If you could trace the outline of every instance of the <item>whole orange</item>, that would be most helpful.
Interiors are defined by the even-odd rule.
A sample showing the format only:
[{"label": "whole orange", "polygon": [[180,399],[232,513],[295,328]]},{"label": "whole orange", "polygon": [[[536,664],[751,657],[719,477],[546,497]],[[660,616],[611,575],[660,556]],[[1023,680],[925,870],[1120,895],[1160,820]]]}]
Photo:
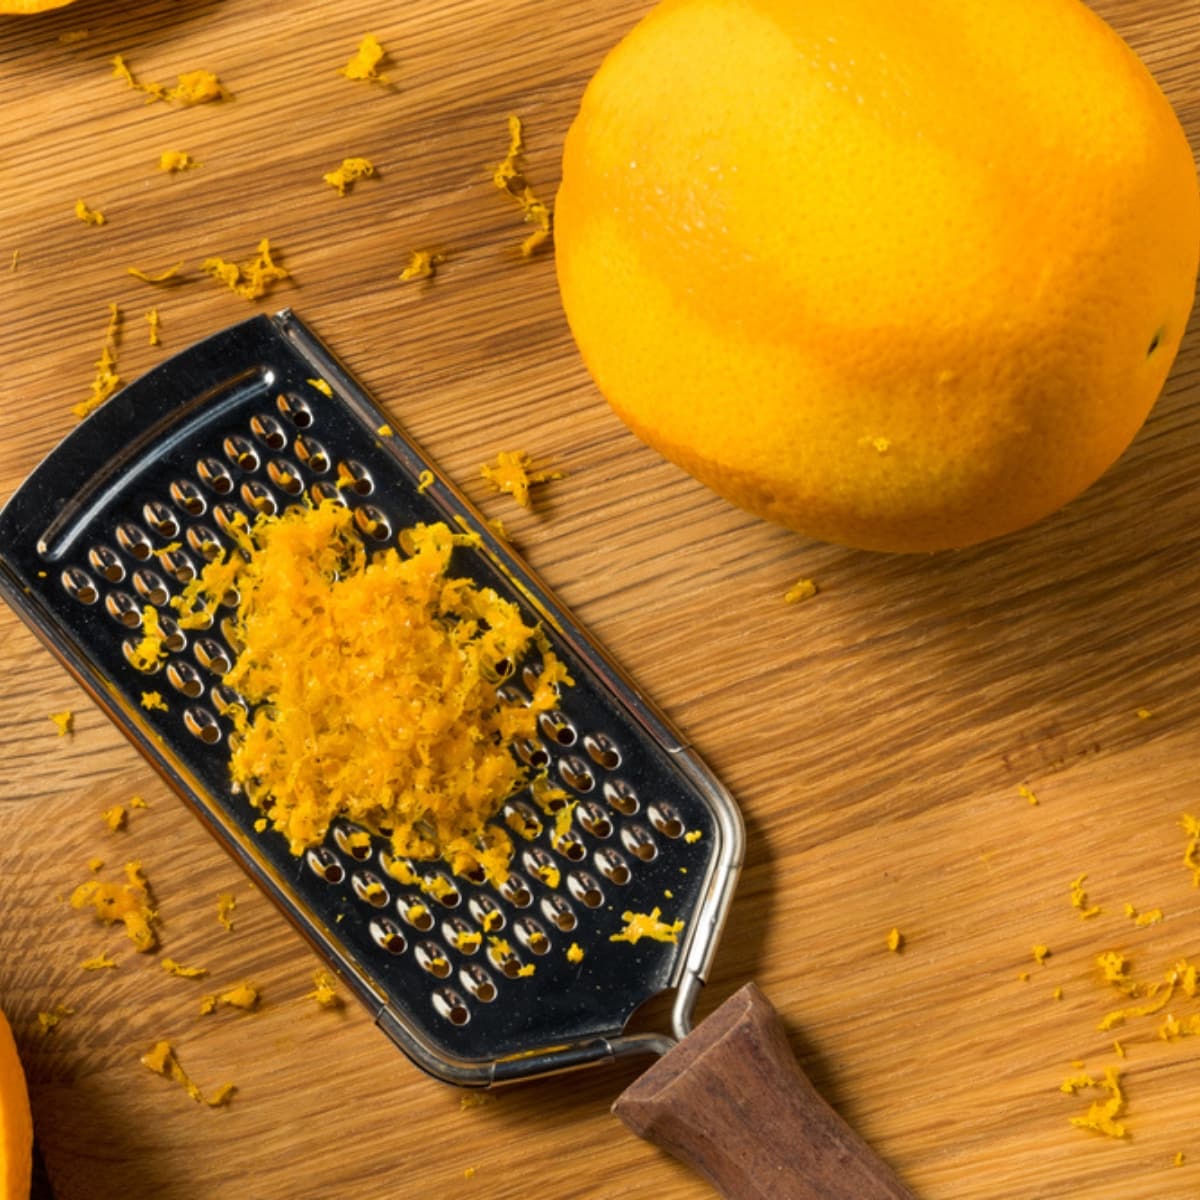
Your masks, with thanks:
[{"label": "whole orange", "polygon": [[32,1146],[32,1119],[23,1071],[11,1029],[4,1014],[0,1011],[0,1200],[28,1200],[31,1184]]},{"label": "whole orange", "polygon": [[664,0],[609,54],[590,83],[566,140],[555,232],[559,287],[571,330],[601,393],[639,436],[732,502],[820,539],[880,550],[923,551],[965,546],[1024,526],[1053,511],[1093,482],[1127,447],[1162,388],[1192,306],[1200,245],[1200,195],[1192,155],[1176,116],[1147,70],[1109,26],[1076,0]]}]

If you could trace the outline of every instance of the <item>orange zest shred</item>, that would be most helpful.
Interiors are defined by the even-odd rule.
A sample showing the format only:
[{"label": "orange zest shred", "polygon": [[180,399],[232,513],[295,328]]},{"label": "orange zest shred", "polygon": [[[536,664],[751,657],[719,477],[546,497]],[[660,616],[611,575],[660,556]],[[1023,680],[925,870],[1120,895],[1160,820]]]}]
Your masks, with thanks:
[{"label": "orange zest shred", "polygon": [[228,1104],[236,1092],[235,1084],[227,1083],[219,1086],[210,1097],[206,1099],[199,1088],[187,1074],[181,1065],[170,1043],[164,1040],[159,1042],[148,1052],[140,1057],[140,1062],[149,1070],[183,1086],[194,1101],[214,1107],[218,1107]]},{"label": "orange zest shred", "polygon": [[1125,915],[1131,919],[1137,927],[1147,927],[1161,922],[1164,918],[1164,914],[1161,908],[1155,908],[1141,913],[1132,903],[1127,903],[1124,907]]},{"label": "orange zest shred", "polygon": [[205,996],[201,1001],[199,1010],[201,1015],[209,1015],[220,1007],[231,1007],[243,1011],[254,1011],[260,1003],[260,994],[254,986],[245,982],[241,982],[226,990]]},{"label": "orange zest shred", "polygon": [[574,964],[580,963],[584,957],[584,950],[576,943],[572,943],[568,948],[566,954],[568,961]]},{"label": "orange zest shred", "polygon": [[399,280],[405,282],[422,279],[431,278],[436,274],[436,269],[444,260],[444,255],[428,250],[419,249],[411,251],[408,263],[398,276]]},{"label": "orange zest shred", "polygon": [[98,856],[94,856],[88,859],[87,867],[93,872],[97,872],[104,867],[104,860]]},{"label": "orange zest shred", "polygon": [[103,821],[111,831],[115,832],[125,829],[127,821],[127,812],[123,805],[117,804],[103,811],[101,815]]},{"label": "orange zest shred", "polygon": [[118,54],[110,60],[113,67],[113,75],[124,80],[130,88],[145,93],[148,103],[162,101],[184,105],[191,105],[230,98],[230,94],[214,73],[200,69],[179,73],[176,86],[171,87],[158,83],[137,81],[123,56]]},{"label": "orange zest shred", "polygon": [[80,969],[88,971],[96,971],[106,969],[115,969],[118,965],[117,961],[106,954],[102,952],[94,956],[84,960],[80,964]]},{"label": "orange zest shred", "polygon": [[234,927],[233,922],[233,913],[237,905],[236,897],[230,893],[220,893],[217,899],[217,921],[228,931],[232,931]]},{"label": "orange zest shred", "polygon": [[152,925],[158,915],[152,905],[149,887],[137,861],[125,864],[126,882],[105,882],[93,879],[78,886],[70,897],[70,905],[78,911],[91,905],[97,918],[106,924],[122,922],[131,941],[139,952],[149,952],[157,947],[157,936]]},{"label": "orange zest shred", "polygon": [[[511,748],[520,739],[536,735],[538,715],[557,706],[559,687],[572,681],[537,627],[525,624],[517,607],[492,590],[448,574],[452,554],[476,540],[439,523],[406,529],[398,536],[399,547],[367,554],[349,507],[329,501],[258,520],[249,532],[249,557],[234,552],[210,563],[177,599],[184,616],[196,606],[213,607],[232,585],[240,597],[234,623],[240,653],[223,682],[247,699],[252,712],[235,714],[230,766],[232,778],[296,854],[323,841],[331,821],[340,816],[388,840],[396,858],[443,859],[456,874],[479,873],[496,883],[504,880],[513,845],[504,831],[490,822],[506,799],[528,781]],[[536,647],[542,662],[527,705],[506,705],[497,692],[526,653]]]},{"label": "orange zest shred", "polygon": [[1040,803],[1037,796],[1027,785],[1021,784],[1017,790],[1019,795],[1024,799],[1032,806],[1036,806]]},{"label": "orange zest shred", "polygon": [[338,167],[322,176],[323,180],[338,191],[339,196],[344,196],[357,180],[373,176],[376,172],[373,163],[365,157],[350,157],[344,159]]},{"label": "orange zest shred", "polygon": [[386,52],[375,36],[369,33],[362,39],[356,52],[338,72],[349,79],[385,83],[387,78],[379,73],[378,68],[386,56]]},{"label": "orange zest shred", "polygon": [[90,207],[83,199],[77,199],[74,206],[74,214],[79,221],[91,226],[101,226],[107,223],[107,219],[103,213]]},{"label": "orange zest shred", "polygon": [[1118,1067],[1105,1067],[1103,1079],[1097,1080],[1087,1074],[1080,1074],[1067,1078],[1060,1086],[1060,1091],[1072,1096],[1085,1089],[1100,1089],[1108,1093],[1108,1099],[1094,1101],[1086,1113],[1069,1119],[1073,1126],[1094,1131],[1115,1138],[1125,1138],[1126,1130],[1124,1124],[1116,1120],[1124,1108],[1125,1100],[1120,1084],[1120,1076]]},{"label": "orange zest shred", "polygon": [[157,691],[146,691],[141,694],[140,703],[141,707],[147,710],[169,711],[168,706],[161,693]]},{"label": "orange zest shred", "polygon": [[418,477],[417,490],[419,494],[423,494],[432,486],[435,481],[435,476],[431,470],[426,469],[421,471]]},{"label": "orange zest shred", "polygon": [[624,928],[618,933],[610,936],[610,941],[622,941],[636,944],[644,937],[663,942],[675,943],[685,924],[682,918],[669,925],[660,919],[661,909],[656,907],[648,914],[627,911],[622,914],[622,918],[626,923]]},{"label": "orange zest shred", "polygon": [[1084,882],[1087,878],[1086,874],[1081,874],[1070,884],[1070,894],[1072,906],[1079,911],[1081,919],[1086,919],[1097,915],[1103,911],[1101,907],[1089,905],[1088,897],[1084,887]]},{"label": "orange zest shred", "polygon": [[892,952],[898,952],[902,949],[904,941],[903,935],[898,928],[894,927],[888,932],[886,940],[887,949]]},{"label": "orange zest shred", "polygon": [[148,809],[149,805],[140,795],[134,794],[128,802],[131,809]]},{"label": "orange zest shred", "polygon": [[[333,394],[332,386],[328,382],[322,378],[311,378],[306,381],[308,384],[327,397],[331,398]],[[355,482],[354,477],[350,475],[349,480],[351,484]]]},{"label": "orange zest shred", "polygon": [[201,270],[223,283],[242,298],[252,301],[264,296],[275,282],[290,278],[290,272],[276,263],[272,257],[269,239],[264,238],[259,242],[255,256],[240,265],[218,257],[207,258],[201,264]]},{"label": "orange zest shred", "polygon": [[90,32],[86,29],[77,29],[75,30],[65,31],[58,35],[57,40],[59,44],[66,45],[76,44],[87,40]]},{"label": "orange zest shred", "polygon": [[494,461],[481,466],[481,475],[499,492],[509,494],[524,508],[532,509],[530,490],[533,486],[565,478],[565,473],[536,467],[530,456],[524,451],[501,451]]},{"label": "orange zest shred", "polygon": [[1184,863],[1192,873],[1194,886],[1200,887],[1200,819],[1190,814],[1183,814],[1180,820],[1180,824],[1189,839],[1184,855]]},{"label": "orange zest shred", "polygon": [[153,670],[169,656],[165,646],[166,636],[159,619],[157,609],[148,605],[142,609],[142,637],[131,652],[131,660],[138,669],[148,672]]},{"label": "orange zest shred", "polygon": [[49,718],[55,726],[59,737],[63,737],[73,733],[74,713],[69,710],[65,710],[49,714]]},{"label": "orange zest shred", "polygon": [[813,580],[805,578],[798,581],[788,589],[784,596],[785,603],[796,604],[813,597],[818,593],[818,587]]},{"label": "orange zest shred", "polygon": [[394,436],[394,430],[390,424],[384,423],[379,426],[376,430],[377,436],[386,438]]},{"label": "orange zest shred", "polygon": [[196,168],[202,165],[194,160],[188,152],[167,150],[161,153],[158,164],[160,170],[164,172],[173,173]]},{"label": "orange zest shred", "polygon": [[1040,965],[1044,965],[1046,959],[1051,956],[1051,952],[1048,946],[1041,944],[1035,944],[1032,948],[1032,955],[1036,963]]},{"label": "orange zest shred", "polygon": [[152,274],[136,267],[131,266],[126,268],[128,274],[143,282],[151,284],[168,284],[180,282],[185,261],[181,260],[175,264],[156,274]]},{"label": "orange zest shred", "polygon": [[313,999],[320,1007],[327,1009],[340,1008],[341,1000],[336,991],[336,979],[332,973],[324,968],[317,968],[313,976],[314,990],[307,994],[307,998]]},{"label": "orange zest shred", "polygon": [[523,129],[521,119],[514,114],[507,117],[510,143],[506,158],[493,170],[493,181],[496,187],[510,195],[521,206],[525,221],[533,225],[534,229],[523,241],[520,248],[523,257],[531,257],[537,248],[549,238],[551,230],[551,220],[548,208],[536,195],[527,182],[522,164],[524,149]]},{"label": "orange zest shred", "polygon": [[176,977],[192,979],[201,978],[208,974],[207,968],[196,966],[186,966],[169,957],[165,957],[160,962],[162,969],[167,973]]},{"label": "orange zest shred", "polygon": [[116,350],[122,320],[120,309],[116,303],[109,303],[110,316],[100,357],[96,364],[96,374],[91,386],[91,396],[71,407],[73,415],[81,419],[105,402],[118,388],[120,379],[116,372],[117,361]]},{"label": "orange zest shred", "polygon": [[61,1021],[64,1017],[73,1015],[75,1011],[72,1007],[64,1005],[57,1005],[52,1010],[40,1011],[36,1014],[40,1034],[45,1035],[51,1032]]}]

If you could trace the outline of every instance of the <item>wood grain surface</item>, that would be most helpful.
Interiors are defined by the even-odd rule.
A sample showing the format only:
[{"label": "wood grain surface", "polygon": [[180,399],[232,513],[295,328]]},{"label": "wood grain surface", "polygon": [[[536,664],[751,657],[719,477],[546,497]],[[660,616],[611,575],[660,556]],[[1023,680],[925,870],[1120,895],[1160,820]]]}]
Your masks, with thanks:
[{"label": "wood grain surface", "polygon": [[[738,798],[749,827],[748,861],[701,1013],[754,978],[784,1016],[794,1049],[817,1086],[919,1196],[934,1200],[1180,1200],[1200,1194],[1200,1039],[1159,1040],[1154,1016],[1103,1034],[1096,1022],[1121,1000],[1094,965],[1100,951],[1123,951],[1138,979],[1157,979],[1182,956],[1200,955],[1200,895],[1185,864],[1181,813],[1200,813],[1200,490],[1200,330],[1195,319],[1164,395],[1132,448],[1095,488],[1035,529],[965,553],[898,559],[818,545],[738,513],[635,441],[586,378],[558,306],[551,253],[520,259],[521,213],[489,180],[507,147],[506,115],[524,117],[530,181],[552,198],[565,128],[600,57],[649,6],[644,0],[565,5],[559,0],[189,0],[82,1],[51,16],[0,22],[0,501],[76,422],[115,302],[124,314],[118,371],[131,380],[172,352],[254,311],[293,305],[488,514],[502,517],[525,556],[685,732]],[[474,1108],[412,1067],[356,1006],[324,1012],[310,1000],[314,957],[10,612],[0,611],[0,991],[27,1065],[40,1144],[59,1200],[117,1197],[355,1200],[361,1196],[701,1200],[707,1185],[622,1127],[607,1109],[638,1068],[625,1065],[519,1085]],[[253,979],[265,997],[260,1013],[195,1014],[201,991],[63,903],[93,857],[142,860],[161,902],[163,953],[209,967],[211,984]],[[1146,60],[1200,147],[1200,14],[1193,0],[1094,0]],[[531,515],[487,490],[478,466],[504,448],[524,448],[568,472]],[[1129,1137],[1117,1141],[1070,1125],[1094,1097],[1059,1092],[1074,1063],[1120,1067]],[[266,235],[293,277],[255,307],[197,273],[202,257],[246,258]],[[233,99],[190,109],[145,103],[109,72],[116,52],[144,79],[168,81],[199,66],[218,72]],[[228,1109],[206,1109],[138,1064],[139,1055],[164,1036],[205,1091],[228,1079],[241,1089]],[[388,48],[388,86],[350,82],[337,73],[369,30]],[[341,199],[320,177],[350,154],[372,158],[379,173]],[[418,246],[446,254],[436,280],[404,285],[396,277]],[[119,834],[103,827],[100,811],[139,792],[148,802]],[[184,258],[185,282],[156,290],[126,274],[127,265],[158,271]],[[187,150],[203,166],[171,177],[157,167],[162,150]],[[781,598],[799,576],[817,580],[819,595],[794,607]],[[1084,873],[1095,917],[1071,907],[1070,882]],[[105,949],[121,960],[113,971],[81,972],[78,962]],[[233,931],[216,922],[216,895],[237,895]],[[89,228],[71,214],[80,197],[109,218]],[[35,1016],[59,1005],[75,1010],[44,1035]],[[60,739],[47,714],[74,709],[75,732]],[[1161,923],[1137,927],[1124,906],[1164,911]],[[162,346],[149,346],[144,313],[159,308]]]}]

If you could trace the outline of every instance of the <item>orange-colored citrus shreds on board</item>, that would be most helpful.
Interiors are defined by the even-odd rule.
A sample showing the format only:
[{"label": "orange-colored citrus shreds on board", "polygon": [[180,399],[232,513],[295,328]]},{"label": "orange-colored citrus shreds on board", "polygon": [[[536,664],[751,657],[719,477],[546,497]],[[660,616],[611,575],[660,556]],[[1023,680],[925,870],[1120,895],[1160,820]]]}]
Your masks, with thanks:
[{"label": "orange-colored citrus shreds on board", "polygon": [[32,1118],[24,1074],[11,1028],[4,1014],[0,1011],[0,1200],[26,1200],[30,1193],[32,1162]]},{"label": "orange-colored citrus shreds on board", "polygon": [[73,2],[73,0],[0,0],[0,15],[31,15],[64,7]]},{"label": "orange-colored citrus shreds on board", "polygon": [[589,85],[566,140],[555,220],[556,265],[565,311],[587,367],[616,412],[646,441],[736,504],[825,540],[884,550],[918,551],[967,545],[1029,524],[1081,492],[1124,451],[1162,388],[1191,310],[1200,244],[1200,199],[1192,153],[1171,106],[1134,53],[1080,0],[997,5],[994,0],[930,0],[917,6],[872,0],[664,0],[609,55]]}]

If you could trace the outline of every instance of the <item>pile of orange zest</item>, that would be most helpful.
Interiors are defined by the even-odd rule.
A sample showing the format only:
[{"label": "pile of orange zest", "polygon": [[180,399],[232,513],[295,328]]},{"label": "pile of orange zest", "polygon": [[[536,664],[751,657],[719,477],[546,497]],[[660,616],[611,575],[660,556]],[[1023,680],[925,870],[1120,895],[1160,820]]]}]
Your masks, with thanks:
[{"label": "pile of orange zest", "polygon": [[199,1010],[201,1015],[207,1015],[215,1011],[220,1007],[230,1007],[245,1011],[253,1011],[259,1006],[260,995],[257,989],[248,983],[242,982],[222,992],[207,995],[201,1001]]},{"label": "pile of orange zest", "polygon": [[103,226],[107,220],[103,213],[88,206],[83,199],[78,199],[74,206],[74,215],[83,223],[93,226]]},{"label": "pile of orange zest", "polygon": [[49,1033],[60,1023],[63,1018],[74,1014],[75,1009],[64,1005],[58,1005],[53,1010],[39,1011],[36,1015],[40,1033],[44,1035]]},{"label": "pile of orange zest", "polygon": [[480,473],[498,492],[510,494],[523,508],[532,509],[530,494],[531,486],[565,478],[565,473],[537,468],[528,454],[524,451],[506,452],[499,453],[494,461],[483,465]]},{"label": "pile of orange zest", "polygon": [[201,164],[195,161],[189,153],[180,151],[167,151],[161,153],[158,164],[160,170],[165,172],[174,173],[199,167]]},{"label": "pile of orange zest", "polygon": [[196,966],[186,966],[167,956],[160,961],[160,965],[165,972],[176,977],[194,979],[203,977],[208,973],[207,968]]},{"label": "pile of orange zest", "polygon": [[118,966],[118,962],[106,954],[102,952],[90,958],[83,960],[79,965],[81,970],[94,971],[106,969],[114,969]]},{"label": "pile of orange zest", "polygon": [[314,973],[314,990],[306,995],[306,998],[313,999],[321,1008],[330,1009],[340,1007],[341,1000],[336,991],[336,980],[332,973],[323,968],[318,968]]},{"label": "pile of orange zest", "polygon": [[201,270],[223,283],[242,298],[252,301],[264,296],[275,282],[290,278],[290,272],[274,262],[271,256],[269,239],[265,238],[259,242],[255,256],[240,266],[219,257],[206,258],[201,264]]},{"label": "pile of orange zest", "polygon": [[121,314],[117,304],[111,303],[109,307],[110,315],[100,358],[96,364],[96,375],[91,385],[91,393],[88,399],[72,406],[72,414],[81,419],[105,402],[118,388],[120,380],[116,372],[116,345],[121,323]]},{"label": "pile of orange zest", "polygon": [[1183,814],[1180,820],[1180,824],[1189,838],[1184,855],[1184,863],[1192,873],[1194,886],[1200,886],[1200,819],[1188,814]]},{"label": "pile of orange zest", "polygon": [[147,103],[160,100],[183,105],[190,105],[228,98],[229,94],[216,75],[208,71],[199,69],[179,74],[176,86],[168,87],[159,83],[145,83],[137,80],[122,56],[118,54],[111,59],[113,75],[123,79],[130,88],[147,94]]},{"label": "pile of orange zest", "polygon": [[669,925],[660,920],[661,910],[656,906],[650,914],[636,913],[627,911],[622,914],[622,919],[627,923],[619,933],[610,936],[610,941],[637,944],[643,937],[662,942],[675,943],[685,924],[682,918]]},{"label": "pile of orange zest", "polygon": [[1069,1078],[1060,1085],[1060,1091],[1071,1096],[1085,1088],[1100,1088],[1109,1094],[1107,1099],[1093,1102],[1086,1114],[1069,1118],[1070,1123],[1079,1128],[1092,1130],[1110,1137],[1121,1138],[1126,1136],[1125,1126],[1116,1120],[1124,1106],[1124,1097],[1120,1087],[1120,1080],[1118,1067],[1105,1067],[1103,1080],[1098,1081],[1086,1074],[1080,1074]]},{"label": "pile of orange zest", "polygon": [[364,157],[351,157],[344,159],[338,167],[322,176],[324,182],[336,189],[339,195],[344,197],[347,191],[356,181],[373,176],[376,172],[372,162]]},{"label": "pile of orange zest", "polygon": [[1039,802],[1038,798],[1034,792],[1027,786],[1023,784],[1018,786],[1018,793],[1022,798],[1026,799],[1031,806],[1037,806]]},{"label": "pile of orange zest", "polygon": [[1081,919],[1085,919],[1095,916],[1104,910],[1099,906],[1089,906],[1088,898],[1083,886],[1087,874],[1081,874],[1071,884],[1070,894],[1072,906],[1079,911]]},{"label": "pile of orange zest", "polygon": [[405,282],[433,277],[436,273],[437,266],[444,261],[444,255],[427,250],[415,250],[410,253],[409,261],[398,277],[400,281]]},{"label": "pile of orange zest", "polygon": [[169,711],[168,706],[159,691],[148,691],[141,694],[140,703],[143,708],[147,710],[152,710]]},{"label": "pile of orange zest", "polygon": [[58,736],[63,737],[73,732],[74,713],[69,710],[65,710],[49,714],[49,718],[54,724],[57,730]]},{"label": "pile of orange zest", "polygon": [[805,578],[799,580],[787,590],[784,596],[785,603],[797,604],[818,594],[818,587],[813,580]]},{"label": "pile of orange zest", "polygon": [[888,931],[886,941],[887,949],[892,952],[899,952],[902,948],[904,939],[901,931],[894,927]]},{"label": "pile of orange zest", "polygon": [[110,830],[116,832],[126,828],[127,814],[124,806],[117,804],[103,811],[101,815],[104,822]]},{"label": "pile of orange zest", "polygon": [[180,261],[156,274],[151,274],[139,268],[131,266],[126,268],[128,274],[145,283],[159,285],[179,282],[181,278],[180,274],[184,266],[184,260]]},{"label": "pile of orange zest", "polygon": [[509,114],[508,125],[510,141],[508,152],[503,162],[493,171],[493,181],[497,188],[512,196],[521,206],[525,221],[536,227],[521,243],[522,257],[530,257],[538,247],[549,238],[551,227],[550,213],[545,204],[539,200],[527,182],[521,162],[524,151],[522,124],[520,118]]},{"label": "pile of orange zest", "polygon": [[230,893],[220,893],[217,900],[217,921],[228,931],[233,931],[233,913],[236,907],[236,897]]},{"label": "pile of orange zest", "polygon": [[140,1062],[148,1069],[183,1086],[194,1101],[214,1107],[218,1107],[229,1103],[236,1091],[235,1085],[228,1083],[222,1085],[206,1100],[200,1089],[190,1078],[180,1064],[170,1043],[164,1040],[159,1042],[148,1052],[140,1057]]},{"label": "pile of orange zest", "polygon": [[152,906],[148,883],[142,874],[139,862],[130,862],[125,865],[126,882],[122,883],[91,880],[78,886],[70,898],[70,905],[78,910],[91,905],[97,918],[107,924],[123,921],[129,938],[139,952],[149,952],[157,947],[157,938],[152,924],[158,914]]},{"label": "pile of orange zest", "polygon": [[349,79],[386,83],[386,77],[380,74],[377,69],[387,53],[374,35],[368,33],[362,40],[355,54],[339,72]]},{"label": "pile of orange zest", "polygon": [[[489,824],[507,798],[528,782],[512,748],[521,739],[536,736],[538,716],[558,706],[559,688],[572,680],[537,627],[525,623],[517,606],[494,591],[448,573],[453,552],[476,541],[439,523],[401,530],[395,547],[368,554],[348,506],[329,501],[258,519],[249,533],[250,555],[229,554],[207,565],[179,596],[181,612],[215,604],[232,585],[240,597],[233,623],[240,652],[223,682],[246,699],[252,711],[235,713],[230,766],[232,779],[297,854],[323,841],[331,821],[340,816],[390,841],[390,852],[401,859],[444,860],[454,872],[503,882],[513,846],[501,827]],[[534,648],[543,660],[528,705],[503,703],[498,690]]]},{"label": "pile of orange zest", "polygon": [[581,962],[584,957],[584,950],[576,943],[572,943],[568,948],[566,954],[568,961],[574,964]]},{"label": "pile of orange zest", "polygon": [[161,625],[157,610],[152,606],[145,606],[142,611],[142,636],[131,652],[131,661],[138,669],[148,672],[153,670],[169,656],[165,646],[166,635]]},{"label": "pile of orange zest", "polygon": [[1164,916],[1161,908],[1155,908],[1140,914],[1133,904],[1127,903],[1124,907],[1125,915],[1134,921],[1135,926],[1144,927],[1156,924],[1163,920]]}]

